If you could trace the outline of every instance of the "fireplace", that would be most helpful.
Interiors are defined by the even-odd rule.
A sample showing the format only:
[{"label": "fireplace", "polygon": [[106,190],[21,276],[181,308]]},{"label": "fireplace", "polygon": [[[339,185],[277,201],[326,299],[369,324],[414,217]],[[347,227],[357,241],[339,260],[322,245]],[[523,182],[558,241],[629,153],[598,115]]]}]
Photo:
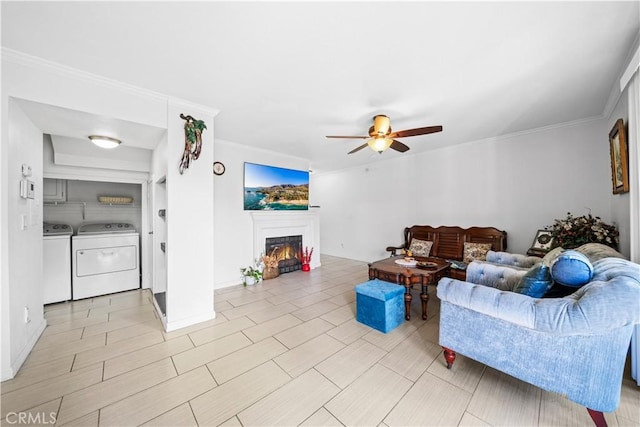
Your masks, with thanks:
[{"label": "fireplace", "polygon": [[299,258],[299,254],[302,249],[302,235],[296,235],[292,236],[272,237],[265,239],[265,254],[272,256],[273,254],[278,261],[278,268],[280,274],[296,271],[301,269],[301,262]]},{"label": "fireplace", "polygon": [[320,241],[319,210],[312,210],[308,211],[254,211],[249,213],[253,223],[253,259],[258,258],[261,254],[265,254],[266,243],[266,239],[283,236],[294,236],[301,235],[304,247],[314,248],[314,256],[310,264],[310,268],[314,269],[321,266],[319,253],[321,253]]}]

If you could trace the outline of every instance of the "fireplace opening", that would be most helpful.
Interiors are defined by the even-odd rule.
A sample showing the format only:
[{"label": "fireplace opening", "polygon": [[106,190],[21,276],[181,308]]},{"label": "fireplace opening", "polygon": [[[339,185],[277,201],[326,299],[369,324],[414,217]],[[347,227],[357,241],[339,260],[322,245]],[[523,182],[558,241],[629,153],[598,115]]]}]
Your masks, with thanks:
[{"label": "fireplace opening", "polygon": [[298,235],[296,236],[289,236],[266,238],[265,245],[265,254],[270,255],[275,255],[278,262],[278,269],[280,274],[300,270],[302,265],[299,255],[302,249],[302,235]]}]

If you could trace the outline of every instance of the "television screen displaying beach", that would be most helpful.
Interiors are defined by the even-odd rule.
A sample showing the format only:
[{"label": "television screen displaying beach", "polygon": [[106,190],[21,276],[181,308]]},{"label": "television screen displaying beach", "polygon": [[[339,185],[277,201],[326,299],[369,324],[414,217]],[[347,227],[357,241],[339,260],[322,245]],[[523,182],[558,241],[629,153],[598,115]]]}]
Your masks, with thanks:
[{"label": "television screen displaying beach", "polygon": [[308,171],[295,170],[271,166],[249,163],[244,163],[244,210],[308,210],[309,182],[309,175]]}]

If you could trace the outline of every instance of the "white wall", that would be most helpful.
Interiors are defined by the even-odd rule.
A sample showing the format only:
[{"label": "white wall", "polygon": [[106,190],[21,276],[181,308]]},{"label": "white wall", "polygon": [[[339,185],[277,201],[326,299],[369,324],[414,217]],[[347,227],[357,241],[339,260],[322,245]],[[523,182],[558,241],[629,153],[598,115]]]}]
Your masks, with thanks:
[{"label": "white wall", "polygon": [[[95,158],[87,159],[83,166],[63,165],[55,163],[55,155],[51,136],[45,133],[43,143],[43,149],[44,177],[51,178],[74,179],[72,178],[97,181],[114,182],[131,182],[140,183],[145,182],[148,178],[148,169],[128,170],[119,169],[118,165],[120,161],[119,158],[112,155],[107,162],[103,162],[97,163]],[[152,158],[151,153],[148,155],[150,164]]]},{"label": "white wall", "polygon": [[[141,201],[142,193],[140,184],[120,183],[77,180],[65,180],[67,191],[67,203],[49,204],[44,204],[43,221],[50,223],[65,223],[71,225],[75,231],[84,223],[97,223],[116,222],[132,224],[136,231],[140,231],[142,226],[141,217]],[[134,202],[130,205],[106,205],[98,203],[98,196],[131,196]]]},{"label": "white wall", "polygon": [[[619,228],[620,236],[619,248],[622,253],[628,257],[630,256],[630,193],[613,194],[613,185],[612,187],[611,176],[609,180],[610,214],[611,218]],[[628,105],[628,88],[626,88],[622,94],[618,102],[607,120],[607,128],[609,132],[612,129],[618,119],[622,118],[626,128],[628,125],[629,114]],[[636,184],[630,182],[630,186]]]},{"label": "white wall", "polygon": [[386,246],[402,244],[402,228],[415,224],[473,226],[491,226],[508,231],[508,251],[523,253],[529,248],[537,230],[553,223],[554,219],[564,217],[568,211],[579,216],[591,212],[610,222],[610,177],[607,121],[602,119],[549,128],[501,138],[480,141],[377,163],[364,167],[313,176],[316,201],[321,207],[321,237],[324,253],[369,262],[387,256]]},{"label": "white wall", "polygon": [[[153,154],[152,159],[152,173],[149,186],[151,193],[151,208],[150,221],[153,233],[151,238],[152,254],[152,289],[154,294],[166,292],[167,288],[166,261],[166,253],[159,249],[162,243],[166,243],[167,227],[166,216],[163,218],[159,216],[159,210],[167,208],[166,186],[167,162],[167,138],[165,133],[165,137],[161,140]],[[166,318],[162,320],[166,323]]]},{"label": "white wall", "polygon": [[[3,136],[3,150],[8,159],[6,173],[3,178],[7,183],[7,191],[2,201],[8,205],[6,231],[7,242],[12,251],[8,255],[10,263],[3,266],[3,270],[7,269],[6,283],[3,276],[3,321],[2,330],[3,358],[8,356],[8,361],[3,360],[2,380],[11,378],[21,366],[46,325],[43,314],[42,263],[42,134],[13,100],[9,98],[7,126]],[[19,193],[22,163],[32,168],[32,176],[26,178],[35,183],[35,199],[22,199]],[[5,344],[10,350],[5,354]],[[8,286],[8,296],[4,291]],[[27,320],[25,310],[29,313]]]},{"label": "white wall", "polygon": [[[39,287],[42,282],[42,205],[31,210],[31,214],[38,214],[37,226],[20,233],[15,232],[16,214],[26,209],[15,196],[17,182],[15,172],[20,163],[38,161],[32,167],[40,198],[43,173],[43,142],[42,131],[27,123],[28,118],[9,105],[11,99],[27,100],[156,127],[162,129],[168,129],[168,106],[173,100],[166,96],[147,91],[44,61],[2,48],[2,143],[0,147],[0,186],[2,190],[0,209],[0,257],[2,324],[2,371],[0,377],[4,380],[14,375],[35,342],[33,331],[42,318],[42,291]],[[68,178],[67,172],[78,171],[80,167],[65,166],[64,173],[58,168],[47,176],[54,178]],[[82,178],[91,179],[109,175],[111,181],[118,179],[112,175],[118,171],[95,170],[90,178],[82,171]],[[21,326],[24,305],[41,307],[31,310],[31,326]],[[191,242],[185,245],[176,246],[176,251],[200,253],[200,248]],[[148,178],[146,173],[132,181],[130,176],[118,182],[141,182],[144,197]],[[213,186],[209,184],[197,196],[210,202]],[[201,160],[210,177],[212,150]],[[205,262],[211,266],[212,250],[204,250]],[[212,273],[205,278],[213,296]],[[142,234],[147,235],[146,218],[142,218],[143,226]],[[212,224],[212,208],[204,212]],[[212,233],[208,233],[208,246],[212,247]],[[196,188],[198,183],[187,180],[190,186]],[[183,261],[182,266],[188,271],[190,264]],[[146,209],[146,200],[142,200],[142,212]],[[213,300],[211,299],[209,312],[213,313]],[[182,281],[176,272],[176,285]],[[15,111],[15,117],[8,114],[8,110]],[[21,141],[18,146],[7,141]],[[197,294],[192,297],[196,299],[201,297]]]},{"label": "white wall", "polygon": [[[253,260],[253,225],[249,211],[244,211],[243,199],[244,179],[244,162],[256,163],[301,170],[308,170],[309,166],[308,160],[264,150],[260,150],[239,144],[221,140],[215,140],[215,161],[221,161],[226,167],[225,173],[220,176],[214,176],[214,200],[215,256],[214,263],[216,288],[220,288],[240,284],[241,280],[240,268],[251,265]],[[314,191],[310,187],[310,201],[313,205]]]},{"label": "white wall", "polygon": [[[166,179],[167,197],[167,289],[166,330],[172,330],[207,320],[215,317],[214,306],[214,203],[213,198],[214,190],[212,165],[214,156],[214,112],[197,110],[192,106],[170,101],[168,107],[168,134],[167,155],[168,163]],[[189,168],[181,175],[177,169],[184,150],[184,123],[179,114],[190,115],[199,120],[203,120],[208,128],[202,132],[202,149],[199,159],[192,161]]]},{"label": "white wall", "polygon": [[[0,157],[2,161],[2,207],[0,219],[0,235],[2,242],[0,257],[0,270],[2,274],[2,371],[0,376],[3,380],[13,377],[27,355],[45,324],[42,320],[43,296],[41,287],[42,281],[42,216],[43,134],[19,108],[18,103],[9,100],[28,100],[159,127],[166,127],[166,100],[107,80],[79,73],[73,70],[3,49],[2,54],[2,143],[0,147]],[[31,163],[33,174],[32,180],[36,182],[36,202],[28,204],[16,196],[19,178],[16,174],[21,163]],[[34,224],[24,231],[16,230],[18,218],[27,211],[31,212]],[[25,326],[23,319],[24,306],[30,307],[31,322]]]}]

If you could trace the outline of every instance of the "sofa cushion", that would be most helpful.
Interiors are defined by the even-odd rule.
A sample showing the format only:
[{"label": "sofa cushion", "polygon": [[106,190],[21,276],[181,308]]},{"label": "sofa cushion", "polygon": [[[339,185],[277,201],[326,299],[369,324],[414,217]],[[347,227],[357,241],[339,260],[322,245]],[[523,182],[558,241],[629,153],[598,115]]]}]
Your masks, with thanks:
[{"label": "sofa cushion", "polygon": [[430,253],[433,243],[432,241],[428,241],[413,238],[411,241],[410,245],[408,249],[411,253],[412,256],[428,257]]},{"label": "sofa cushion", "polygon": [[528,270],[513,290],[514,292],[524,294],[536,298],[542,298],[551,287],[553,283],[549,267],[543,264],[537,264]]},{"label": "sofa cushion", "polygon": [[615,257],[625,259],[624,255],[612,248],[603,244],[597,243],[588,243],[576,248],[576,252],[577,251],[583,254],[593,263],[601,259],[609,257]]},{"label": "sofa cushion", "polygon": [[593,276],[593,266],[587,257],[583,254],[574,250],[566,250],[559,255],[551,264],[551,275],[553,280],[565,286],[574,287],[580,287],[589,282]]},{"label": "sofa cushion", "polygon": [[489,250],[493,249],[492,248],[490,243],[475,243],[465,242],[463,249],[463,262],[468,263],[475,260],[484,261]]},{"label": "sofa cushion", "polygon": [[522,254],[512,253],[501,251],[496,251],[490,250],[486,255],[486,261],[501,265],[505,265],[528,269],[541,262],[543,258],[535,256],[527,256]]},{"label": "sofa cushion", "polygon": [[551,265],[559,255],[565,251],[565,249],[561,247],[556,247],[548,252],[543,258],[542,262],[546,265],[550,267]]}]

